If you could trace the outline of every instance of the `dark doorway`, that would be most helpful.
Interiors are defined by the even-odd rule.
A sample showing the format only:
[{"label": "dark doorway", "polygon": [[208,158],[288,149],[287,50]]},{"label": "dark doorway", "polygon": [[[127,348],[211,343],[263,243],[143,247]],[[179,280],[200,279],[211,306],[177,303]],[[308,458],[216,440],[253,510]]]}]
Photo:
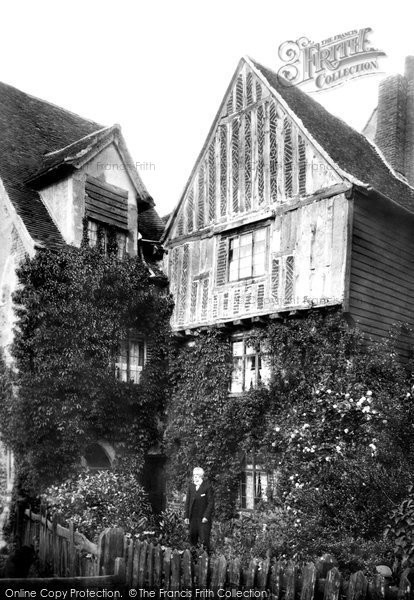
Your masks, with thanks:
[{"label": "dark doorway", "polygon": [[147,492],[153,509],[154,513],[159,513],[165,509],[166,505],[166,485],[165,466],[166,458],[162,455],[147,455],[144,466],[142,477],[142,484]]}]

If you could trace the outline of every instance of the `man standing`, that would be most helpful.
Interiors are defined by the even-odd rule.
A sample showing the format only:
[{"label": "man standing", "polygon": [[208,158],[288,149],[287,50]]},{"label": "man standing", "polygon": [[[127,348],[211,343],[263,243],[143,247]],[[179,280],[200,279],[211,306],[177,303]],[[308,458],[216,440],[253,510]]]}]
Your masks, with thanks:
[{"label": "man standing", "polygon": [[214,494],[211,486],[204,478],[204,470],[198,466],[193,469],[193,482],[189,485],[186,497],[185,508],[185,522],[189,527],[189,539],[191,544],[195,546],[199,542],[209,551],[212,516],[214,505]]}]

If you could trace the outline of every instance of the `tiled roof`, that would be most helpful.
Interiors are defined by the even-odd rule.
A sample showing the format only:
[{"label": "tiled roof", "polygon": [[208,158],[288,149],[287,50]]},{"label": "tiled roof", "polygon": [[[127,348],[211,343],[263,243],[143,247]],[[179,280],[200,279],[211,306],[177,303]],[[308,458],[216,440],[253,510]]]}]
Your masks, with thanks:
[{"label": "tiled roof", "polygon": [[[15,208],[35,242],[50,247],[64,243],[59,231],[42,202],[36,189],[40,189],[48,177],[68,172],[77,166],[77,161],[109,136],[117,133],[119,146],[124,154],[128,165],[133,164],[121,134],[119,125],[105,127],[48,102],[29,95],[11,86],[0,82],[0,177]],[[162,223],[154,208],[149,208],[146,216],[142,218],[142,236],[159,240]],[[139,176],[136,172],[130,172],[138,193],[140,209],[154,204]]]},{"label": "tiled roof", "polygon": [[147,210],[140,212],[139,211],[138,224],[139,233],[140,232],[144,239],[155,241],[159,241],[163,233],[165,225],[154,208],[148,208]]},{"label": "tiled roof", "polygon": [[276,73],[253,60],[248,59],[264,77],[272,88],[276,90],[312,136],[338,166],[353,178],[387,196],[397,203],[414,212],[414,189],[396,176],[377,148],[362,134],[358,132],[341,120],[330,113],[311,97],[295,86],[284,85]]},{"label": "tiled roof", "polygon": [[59,107],[31,96],[4,83],[0,83],[0,175],[11,200],[32,238],[37,242],[50,246],[62,244],[63,238],[50,217],[38,194],[25,184],[26,180],[40,169],[45,154],[69,145],[79,139],[102,128],[99,124],[89,121]]}]

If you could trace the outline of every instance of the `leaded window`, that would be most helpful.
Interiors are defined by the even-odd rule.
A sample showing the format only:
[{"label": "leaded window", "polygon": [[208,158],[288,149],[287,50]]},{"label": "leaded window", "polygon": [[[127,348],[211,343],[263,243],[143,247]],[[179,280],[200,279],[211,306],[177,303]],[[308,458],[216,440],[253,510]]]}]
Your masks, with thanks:
[{"label": "leaded window", "polygon": [[266,270],[267,240],[267,228],[262,228],[254,231],[234,236],[229,239],[228,274],[228,279],[230,282],[242,279],[256,277],[264,275]]}]

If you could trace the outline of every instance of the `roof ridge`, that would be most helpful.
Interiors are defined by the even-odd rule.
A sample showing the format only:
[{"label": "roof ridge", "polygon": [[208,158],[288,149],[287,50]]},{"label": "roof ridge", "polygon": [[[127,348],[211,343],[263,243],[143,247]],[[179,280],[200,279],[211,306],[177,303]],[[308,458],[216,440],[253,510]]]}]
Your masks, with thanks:
[{"label": "roof ridge", "polygon": [[70,144],[58,149],[44,154],[43,157],[51,157],[64,151],[65,150],[69,149],[73,146],[84,140],[86,140],[104,132],[106,130],[108,130],[108,134],[112,130],[116,130],[116,129],[120,130],[120,126],[117,124],[110,126],[104,127],[91,133],[79,138]]}]

